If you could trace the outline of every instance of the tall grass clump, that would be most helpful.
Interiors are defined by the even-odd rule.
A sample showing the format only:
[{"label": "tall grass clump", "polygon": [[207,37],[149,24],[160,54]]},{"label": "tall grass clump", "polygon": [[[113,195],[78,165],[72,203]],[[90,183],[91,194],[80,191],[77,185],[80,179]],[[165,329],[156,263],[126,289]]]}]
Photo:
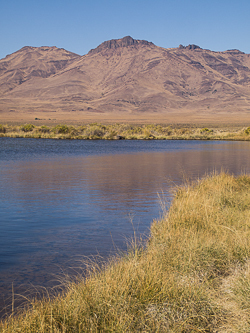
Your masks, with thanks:
[{"label": "tall grass clump", "polygon": [[90,139],[101,139],[105,136],[106,132],[106,127],[107,126],[96,123],[92,123],[87,126],[83,133],[84,133],[84,137]]},{"label": "tall grass clump", "polygon": [[153,221],[149,239],[145,246],[138,245],[136,239],[126,254],[112,258],[106,263],[100,265],[90,260],[85,263],[85,275],[76,281],[65,283],[65,289],[61,295],[37,301],[33,301],[25,311],[13,315],[1,323],[0,331],[4,333],[11,332],[177,332],[250,332],[250,326],[250,176],[244,175],[237,177],[222,173],[218,175],[212,175],[192,184],[188,184],[176,189],[173,202],[167,214],[159,221]]}]

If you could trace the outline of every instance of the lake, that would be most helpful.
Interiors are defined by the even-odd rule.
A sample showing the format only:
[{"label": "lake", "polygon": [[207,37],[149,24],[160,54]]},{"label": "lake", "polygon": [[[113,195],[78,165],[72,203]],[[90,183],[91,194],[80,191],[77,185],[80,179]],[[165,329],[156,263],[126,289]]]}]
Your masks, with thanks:
[{"label": "lake", "polygon": [[125,140],[109,141],[25,139],[0,138],[0,304],[2,308],[8,303],[13,290],[21,293],[28,289],[39,286],[50,287],[57,284],[58,277],[62,272],[74,271],[74,267],[78,267],[84,256],[99,255],[104,258],[121,250],[126,250],[128,241],[135,233],[143,238],[148,236],[151,222],[162,215],[161,202],[168,206],[172,200],[171,188],[182,183],[186,179],[195,179],[213,171],[222,169],[236,175],[242,172],[250,173],[250,142],[188,141],[141,141]]}]

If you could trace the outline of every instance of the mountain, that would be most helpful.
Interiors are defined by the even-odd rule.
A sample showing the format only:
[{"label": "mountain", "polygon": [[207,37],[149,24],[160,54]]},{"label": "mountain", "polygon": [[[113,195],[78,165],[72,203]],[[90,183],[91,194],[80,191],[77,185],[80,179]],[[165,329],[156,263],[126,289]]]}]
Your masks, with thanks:
[{"label": "mountain", "polygon": [[56,73],[60,70],[63,69],[74,60],[80,57],[80,56],[62,49],[54,47],[26,47],[0,60],[0,93],[4,94],[8,93],[18,86],[34,78],[47,78]]},{"label": "mountain", "polygon": [[55,47],[26,47],[0,60],[0,114],[4,118],[10,112],[15,112],[15,117],[28,114],[32,117],[40,112],[56,112],[57,119],[62,114],[67,115],[68,119],[83,119],[89,115],[100,119],[108,115],[113,119],[123,115],[129,117],[146,117],[152,115],[159,119],[183,115],[186,119],[207,117],[212,120],[216,117],[224,118],[247,119],[250,114],[250,55],[236,50],[230,50],[222,52],[215,52],[201,48],[194,44],[186,46],[181,45],[177,48],[165,48],[159,47],[150,42],[142,40],[136,40],[128,36],[121,39],[106,41],[85,55],[81,56]]}]

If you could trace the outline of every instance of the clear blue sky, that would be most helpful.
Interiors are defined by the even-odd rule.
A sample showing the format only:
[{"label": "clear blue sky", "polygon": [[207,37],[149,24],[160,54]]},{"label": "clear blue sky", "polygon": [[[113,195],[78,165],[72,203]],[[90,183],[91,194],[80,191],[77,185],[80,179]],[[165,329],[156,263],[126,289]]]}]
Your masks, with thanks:
[{"label": "clear blue sky", "polygon": [[132,0],[37,0],[0,0],[0,59],[24,46],[57,46],[82,55],[106,40],[120,38],[129,35],[136,39],[144,39],[162,47],[177,47],[181,45],[196,44],[203,48],[219,51],[236,48],[246,53],[250,53],[250,0]]}]

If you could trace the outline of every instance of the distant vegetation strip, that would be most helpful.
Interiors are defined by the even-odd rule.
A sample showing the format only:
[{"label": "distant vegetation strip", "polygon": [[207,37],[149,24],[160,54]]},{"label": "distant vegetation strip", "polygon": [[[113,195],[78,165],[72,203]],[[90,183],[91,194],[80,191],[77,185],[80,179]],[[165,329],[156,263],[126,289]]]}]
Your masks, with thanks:
[{"label": "distant vegetation strip", "polygon": [[13,315],[0,324],[1,333],[27,332],[173,332],[250,332],[250,176],[244,175],[236,177],[223,173],[209,176],[193,184],[188,184],[176,189],[174,200],[168,212],[160,221],[156,221],[152,224],[150,237],[146,245],[142,246],[136,239],[127,253],[112,259],[107,263],[99,265],[92,260],[86,261],[85,277],[79,277],[78,281],[65,283],[65,291],[60,295],[40,300],[33,300],[28,308],[21,313],[13,308]]},{"label": "distant vegetation strip", "polygon": [[188,126],[186,127],[161,125],[149,124],[151,125],[112,124],[108,125],[105,124],[93,123],[80,126],[70,126],[65,124],[53,126],[36,126],[32,124],[25,124],[20,126],[0,124],[0,137],[29,138],[71,139],[87,139],[94,140],[103,139],[108,140],[131,139],[151,140],[158,139],[164,139],[169,140],[173,139],[186,140],[244,140],[250,141],[250,127],[247,127],[239,129],[205,128],[207,127],[201,128]]}]

